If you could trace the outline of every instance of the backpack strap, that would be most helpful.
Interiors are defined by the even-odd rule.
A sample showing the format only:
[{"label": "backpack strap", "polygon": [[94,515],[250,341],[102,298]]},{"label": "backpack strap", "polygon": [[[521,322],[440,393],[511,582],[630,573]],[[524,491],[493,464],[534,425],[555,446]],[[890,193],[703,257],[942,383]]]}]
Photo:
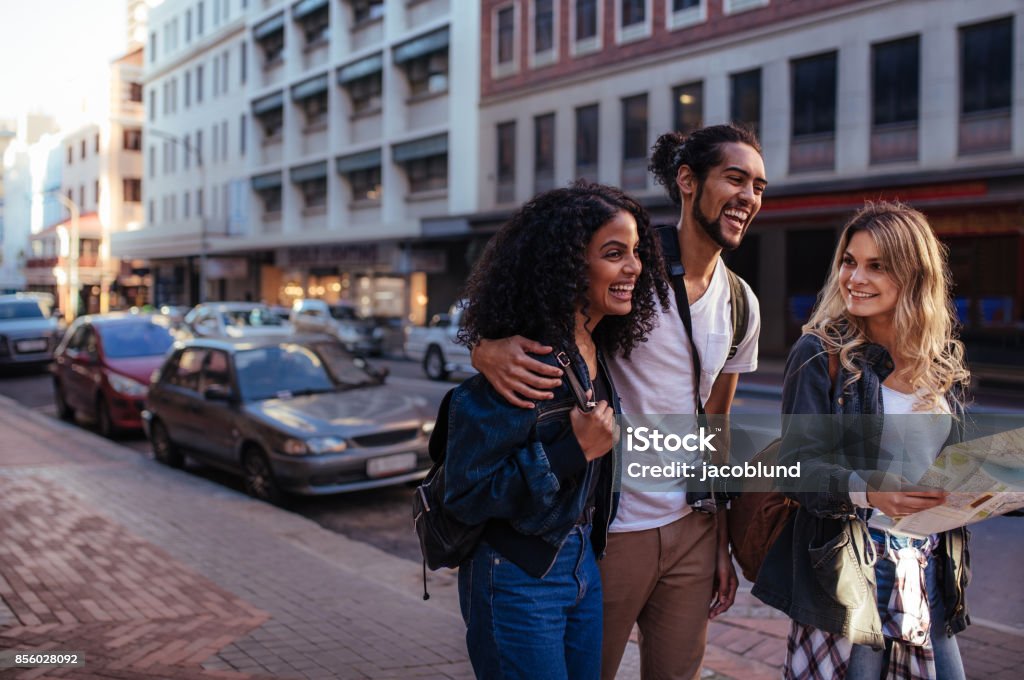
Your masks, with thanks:
[{"label": "backpack strap", "polygon": [[736,354],[747,333],[749,317],[749,302],[741,278],[726,266],[726,272],[730,290],[731,313],[733,333],[728,359],[732,359]]},{"label": "backpack strap", "polygon": [[[699,384],[701,373],[701,362],[693,339],[692,318],[683,280],[685,269],[682,263],[677,228],[673,225],[656,225],[655,230],[659,236],[665,268],[669,276],[682,322],[690,340],[694,367],[694,376],[698,413],[703,414],[704,410],[699,391]],[[729,268],[725,267],[730,294],[730,302],[732,325],[732,340],[727,359],[732,359],[746,336],[749,322],[749,302],[742,280]]]},{"label": "backpack strap", "polygon": [[446,456],[449,422],[450,403],[455,387],[446,392],[439,406],[434,428],[428,441],[428,452],[435,467],[443,463]]}]

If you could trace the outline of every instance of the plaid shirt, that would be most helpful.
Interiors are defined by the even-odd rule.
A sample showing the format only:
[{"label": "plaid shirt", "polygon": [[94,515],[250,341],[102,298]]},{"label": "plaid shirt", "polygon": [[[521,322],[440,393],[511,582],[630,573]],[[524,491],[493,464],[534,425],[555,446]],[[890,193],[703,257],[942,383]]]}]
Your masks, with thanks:
[{"label": "plaid shirt", "polygon": [[[927,597],[925,570],[930,556],[937,544],[936,536],[919,547],[906,547],[896,551],[886,543],[874,543],[877,554],[896,563],[896,578],[890,599],[885,608],[880,611],[883,633],[886,637],[888,660],[887,672],[882,680],[935,680],[936,672],[930,634],[931,620]],[[845,680],[853,647],[847,638],[793,621],[787,644],[787,657],[784,673],[785,680]]]}]

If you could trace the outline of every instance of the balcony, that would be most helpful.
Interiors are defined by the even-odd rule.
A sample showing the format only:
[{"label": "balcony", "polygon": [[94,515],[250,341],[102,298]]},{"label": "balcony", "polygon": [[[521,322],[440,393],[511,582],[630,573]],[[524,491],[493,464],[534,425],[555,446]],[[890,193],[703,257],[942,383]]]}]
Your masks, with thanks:
[{"label": "balcony", "polygon": [[796,136],[791,140],[789,164],[789,172],[793,173],[817,171],[834,169],[835,155],[835,132]]},{"label": "balcony", "polygon": [[906,161],[916,161],[918,157],[918,125],[916,121],[883,124],[872,127],[870,146],[870,156],[872,164],[879,164]]},{"label": "balcony", "polygon": [[1012,141],[1011,110],[1007,108],[993,111],[984,111],[961,115],[959,126],[959,155],[1005,151],[1010,151]]}]

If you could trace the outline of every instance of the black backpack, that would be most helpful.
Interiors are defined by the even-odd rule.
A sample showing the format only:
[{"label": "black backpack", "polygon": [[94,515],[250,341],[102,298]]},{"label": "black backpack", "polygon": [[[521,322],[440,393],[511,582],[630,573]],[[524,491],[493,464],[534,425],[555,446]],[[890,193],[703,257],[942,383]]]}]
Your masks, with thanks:
[{"label": "black backpack", "polygon": [[413,519],[419,540],[424,562],[424,570],[428,567],[432,570],[456,567],[474,550],[484,530],[484,524],[467,525],[454,518],[444,507],[445,483],[444,466],[447,448],[450,402],[455,388],[446,393],[441,402],[434,428],[429,441],[429,451],[433,464],[427,475],[416,489],[413,499]]}]

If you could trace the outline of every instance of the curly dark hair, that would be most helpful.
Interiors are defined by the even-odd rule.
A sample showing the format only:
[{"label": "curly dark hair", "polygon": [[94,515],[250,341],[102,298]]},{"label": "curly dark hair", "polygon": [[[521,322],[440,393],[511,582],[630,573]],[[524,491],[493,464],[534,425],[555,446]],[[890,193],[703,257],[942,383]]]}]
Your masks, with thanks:
[{"label": "curly dark hair", "polygon": [[656,181],[664,186],[671,200],[679,207],[682,203],[681,196],[676,181],[679,168],[683,165],[689,166],[701,184],[705,180],[710,169],[720,164],[723,160],[722,145],[726,143],[743,143],[749,145],[761,155],[762,149],[755,133],[747,127],[731,123],[700,128],[685,136],[678,132],[665,133],[658,138],[653,147],[648,169],[655,177]]},{"label": "curly dark hair", "polygon": [[539,194],[519,209],[488,243],[467,280],[464,297],[468,300],[458,338],[461,343],[471,346],[481,339],[496,339],[519,334],[559,348],[575,349],[575,321],[577,307],[587,313],[588,272],[584,253],[594,233],[622,210],[634,216],[638,229],[638,253],[643,267],[634,288],[632,309],[628,315],[605,317],[593,332],[594,339],[604,351],[628,354],[655,326],[658,302],[667,307],[669,290],[657,240],[645,209],[619,189],[579,180],[569,186]]}]

